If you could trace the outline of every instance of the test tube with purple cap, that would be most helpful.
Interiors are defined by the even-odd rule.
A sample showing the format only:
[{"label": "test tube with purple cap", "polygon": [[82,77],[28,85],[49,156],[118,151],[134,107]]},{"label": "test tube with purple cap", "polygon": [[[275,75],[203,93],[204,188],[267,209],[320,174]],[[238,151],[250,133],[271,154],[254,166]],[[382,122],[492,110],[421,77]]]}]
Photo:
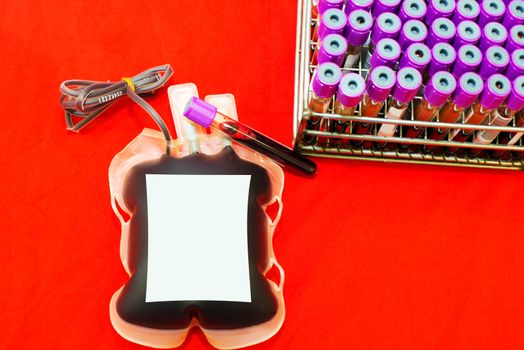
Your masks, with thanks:
[{"label": "test tube with purple cap", "polygon": [[358,61],[363,45],[367,42],[373,22],[373,20],[369,12],[360,9],[351,12],[348,17],[348,20],[345,35],[348,42],[348,48],[346,60],[344,66],[346,68],[351,68]]},{"label": "test tube with purple cap", "polygon": [[506,28],[501,24],[497,22],[489,22],[484,26],[479,43],[479,47],[482,51],[486,51],[489,47],[494,46],[503,46],[507,38],[508,34]]},{"label": "test tube with purple cap", "polygon": [[458,24],[455,37],[453,41],[453,45],[457,51],[462,45],[476,45],[480,39],[481,35],[481,30],[478,24],[472,21],[463,21]]},{"label": "test tube with purple cap", "polygon": [[373,4],[374,0],[347,0],[345,9],[345,13],[348,15],[352,12],[356,10],[359,10],[370,11]]},{"label": "test tube with purple cap", "polygon": [[417,20],[409,20],[405,22],[401,30],[398,41],[403,51],[412,43],[422,43],[426,40],[428,33],[426,26],[421,21]]},{"label": "test tube with purple cap", "polygon": [[397,39],[402,26],[402,24],[398,16],[392,13],[381,13],[375,21],[373,29],[371,32],[370,42],[368,48],[368,53],[365,58],[365,61],[362,67],[366,68],[370,66],[370,59],[374,52],[377,45],[379,41],[386,38]]},{"label": "test tube with purple cap", "polygon": [[524,74],[524,49],[516,49],[510,56],[510,62],[505,74],[508,79],[513,80],[517,78],[519,76]]},{"label": "test tube with purple cap", "polygon": [[431,25],[433,21],[439,18],[445,17],[446,18],[450,18],[455,10],[456,5],[455,0],[430,0],[427,12],[425,19],[427,24]]},{"label": "test tube with purple cap", "polygon": [[397,41],[392,39],[386,38],[378,41],[376,48],[371,56],[369,65],[371,70],[379,66],[387,66],[393,69],[398,61],[400,56],[401,52],[400,46]]},{"label": "test tube with purple cap", "polygon": [[508,52],[511,53],[515,50],[520,48],[524,48],[524,25],[520,24],[516,25],[515,25],[509,30],[509,34],[505,44],[505,47]]},{"label": "test tube with purple cap", "polygon": [[465,20],[476,21],[480,13],[480,7],[478,3],[474,0],[459,0],[456,5],[456,8],[452,18],[456,26],[461,22]]},{"label": "test tube with purple cap", "polygon": [[336,9],[343,10],[344,0],[318,0],[316,8],[317,9],[315,19],[316,17],[316,25],[313,32],[312,37],[313,42],[318,40],[318,31],[323,14],[327,11],[331,9]]},{"label": "test tube with purple cap", "polygon": [[317,45],[313,54],[311,62],[314,64],[316,64],[318,60],[318,52],[322,44],[323,39],[330,34],[337,34],[341,35],[344,34],[345,29],[347,22],[347,17],[342,10],[338,9],[329,9],[324,12],[321,18],[321,21],[318,27],[318,38]]},{"label": "test tube with purple cap", "polygon": [[508,29],[509,29],[515,25],[520,24],[524,24],[524,1],[520,0],[514,0],[509,3],[506,7],[506,11],[503,18],[502,24]]},{"label": "test tube with purple cap", "polygon": [[478,18],[478,22],[479,26],[484,27],[487,23],[492,22],[501,22],[506,10],[506,6],[502,0],[483,0],[480,6],[480,13]]},{"label": "test tube with purple cap", "polygon": [[328,34],[324,39],[320,48],[318,55],[318,64],[329,62],[334,62],[337,66],[341,66],[344,61],[347,50],[347,43],[346,39],[342,36],[338,34]]},{"label": "test tube with purple cap", "polygon": [[458,50],[457,54],[457,58],[454,64],[452,70],[452,74],[456,77],[454,78],[458,78],[463,74],[467,72],[476,72],[478,69],[482,61],[482,54],[480,50],[476,46],[472,45],[464,45]]},{"label": "test tube with purple cap", "polygon": [[441,42],[448,43],[452,41],[454,37],[456,32],[456,28],[454,23],[450,19],[446,18],[438,18],[433,21],[430,27],[429,34],[426,41],[426,45],[431,48],[436,44]]},{"label": "test tube with purple cap", "polygon": [[439,71],[449,71],[455,60],[457,56],[455,49],[450,44],[446,43],[437,43],[431,50],[431,54],[432,58],[427,72],[428,78],[432,76]]},{"label": "test tube with purple cap", "polygon": [[418,20],[423,21],[426,15],[427,11],[427,6],[424,0],[404,0],[400,7],[399,13],[399,17],[403,23],[409,20]]},{"label": "test tube with purple cap", "polygon": [[485,54],[481,65],[479,71],[479,75],[483,78],[481,79],[487,80],[491,75],[503,72],[508,65],[510,61],[510,56],[506,50],[502,47],[498,46],[492,46],[487,49]]},{"label": "test tube with purple cap", "polygon": [[372,16],[375,18],[379,17],[381,14],[386,13],[396,13],[401,2],[401,0],[376,0],[372,8]]},{"label": "test tube with purple cap", "polygon": [[417,69],[422,75],[431,60],[431,52],[429,48],[425,44],[419,43],[412,43],[406,50],[405,54],[400,61],[399,68],[410,67]]},{"label": "test tube with purple cap", "polygon": [[[358,73],[347,73],[341,79],[336,97],[334,110],[336,114],[339,114],[343,116],[353,116],[356,108],[362,99],[363,94],[365,90],[365,81]],[[350,123],[341,121],[335,121],[333,131],[341,133],[344,133]],[[340,144],[345,144],[348,142],[341,140]]]}]

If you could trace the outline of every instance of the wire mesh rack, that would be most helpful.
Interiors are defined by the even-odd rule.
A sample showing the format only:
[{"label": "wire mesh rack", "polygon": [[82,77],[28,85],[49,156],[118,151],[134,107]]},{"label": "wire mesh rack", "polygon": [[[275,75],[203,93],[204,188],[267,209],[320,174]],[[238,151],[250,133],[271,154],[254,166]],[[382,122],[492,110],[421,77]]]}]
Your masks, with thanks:
[{"label": "wire mesh rack", "polygon": [[[410,104],[403,119],[397,120],[384,118],[384,113],[388,108],[387,101],[377,117],[368,117],[361,114],[359,106],[352,117],[334,113],[334,100],[330,104],[327,113],[315,113],[309,108],[310,84],[316,66],[310,63],[312,53],[317,45],[311,39],[313,29],[316,24],[316,19],[312,18],[312,0],[298,0],[295,77],[294,126],[294,148],[304,155],[346,159],[361,159],[388,162],[408,162],[412,163],[522,170],[524,169],[524,142],[522,138],[513,145],[507,145],[498,136],[491,144],[481,144],[473,142],[460,142],[452,141],[450,136],[438,141],[428,137],[428,131],[436,128],[440,129],[476,131],[481,130],[495,131],[503,133],[524,133],[524,127],[516,127],[515,119],[507,126],[472,125],[464,123],[464,113],[456,123],[441,123],[438,114],[433,122],[415,121],[414,108],[422,96],[417,96]],[[355,72],[365,77],[369,70],[362,65],[368,53],[367,48],[363,48],[358,66],[351,68],[342,68],[342,72]],[[397,125],[397,133],[391,137],[379,136],[377,132],[382,124],[390,124]],[[424,128],[424,133],[416,138],[405,137],[404,128],[413,127]],[[326,126],[321,130],[308,129],[308,121],[313,117],[321,120],[320,125]],[[365,134],[353,133],[359,123],[370,125],[370,132]],[[346,123],[345,132],[333,132],[332,123]],[[447,150],[457,148],[459,152],[451,153]]]}]

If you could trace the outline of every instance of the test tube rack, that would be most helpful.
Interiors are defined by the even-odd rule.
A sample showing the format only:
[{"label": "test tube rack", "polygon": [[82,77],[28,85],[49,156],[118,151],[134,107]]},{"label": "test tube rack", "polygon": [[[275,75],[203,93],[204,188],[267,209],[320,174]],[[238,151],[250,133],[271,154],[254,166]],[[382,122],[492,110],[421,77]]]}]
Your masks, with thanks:
[{"label": "test tube rack", "polygon": [[[311,64],[311,53],[317,44],[311,40],[312,29],[316,24],[311,15],[312,0],[298,0],[295,75],[294,118],[294,148],[303,155],[344,159],[360,159],[376,161],[443,165],[503,169],[524,170],[524,136],[515,145],[498,144],[498,137],[490,144],[480,144],[472,142],[457,142],[446,139],[438,141],[428,138],[427,129],[420,138],[409,138],[402,135],[402,126],[414,126],[428,128],[478,130],[490,130],[503,132],[524,133],[524,127],[516,127],[514,121],[506,127],[464,124],[462,115],[456,123],[439,123],[438,114],[434,122],[415,121],[414,106],[421,97],[417,96],[408,109],[405,118],[401,120],[384,119],[384,110],[388,109],[387,102],[377,118],[361,115],[359,106],[356,108],[354,116],[344,116],[333,113],[334,101],[332,101],[327,113],[317,113],[310,110],[308,104],[310,93],[311,79],[316,66]],[[312,117],[325,119],[325,126],[338,120],[350,123],[349,133],[340,133],[307,129],[307,120]],[[491,157],[488,152],[483,152],[481,156],[469,157],[466,152],[459,152],[459,155],[448,155],[437,151],[445,147],[458,147],[464,149],[475,148],[485,150],[508,151],[513,155],[508,159]],[[377,132],[382,123],[398,125],[399,132],[393,137],[378,136]],[[368,70],[361,66],[367,53],[367,49],[363,49],[358,66],[348,69],[342,68],[343,73],[354,72],[366,77]],[[357,134],[351,132],[356,123],[372,123],[371,134]],[[400,147],[379,149],[365,146],[376,142],[410,145],[406,150]],[[331,140],[327,144],[307,143],[303,140],[306,135]],[[421,145],[436,146],[434,152],[412,151],[417,147],[412,145]],[[352,140],[363,141],[364,146],[352,147]],[[339,142],[344,139],[350,142]]]}]

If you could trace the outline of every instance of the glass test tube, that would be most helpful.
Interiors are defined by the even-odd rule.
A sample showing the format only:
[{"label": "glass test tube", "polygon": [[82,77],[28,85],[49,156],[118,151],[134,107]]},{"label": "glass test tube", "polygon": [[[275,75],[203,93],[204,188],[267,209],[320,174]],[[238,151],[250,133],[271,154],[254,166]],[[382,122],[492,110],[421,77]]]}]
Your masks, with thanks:
[{"label": "glass test tube", "polygon": [[431,55],[432,59],[429,65],[427,73],[427,78],[433,76],[436,72],[441,71],[449,71],[457,56],[455,49],[450,44],[446,43],[437,43],[431,50]]},{"label": "glass test tube", "polygon": [[423,21],[426,15],[427,11],[427,6],[424,0],[404,0],[400,7],[399,13],[399,17],[403,23],[409,21],[410,19]]},{"label": "glass test tube", "polygon": [[434,20],[441,17],[450,18],[452,15],[456,7],[455,0],[430,0],[427,12],[425,19],[427,24],[431,25]]},{"label": "glass test tube", "polygon": [[342,36],[338,34],[330,34],[325,37],[323,41],[318,54],[318,64],[329,62],[334,62],[337,66],[341,66],[344,61],[347,48],[347,43],[346,39]]},{"label": "glass test tube", "polygon": [[[318,33],[321,20],[323,14],[327,11],[331,9],[337,9],[342,10],[344,4],[344,0],[317,0],[318,5],[317,3],[316,10],[317,8],[316,15],[314,13],[312,17],[317,19],[315,27],[313,31],[312,38],[313,41],[318,41]],[[315,9],[315,7],[312,8]]]},{"label": "glass test tube", "polygon": [[482,61],[482,54],[480,50],[476,46],[472,45],[464,45],[458,50],[457,54],[457,58],[454,64],[452,69],[452,73],[457,80],[461,75],[467,72],[476,72],[478,69]]},{"label": "glass test tube", "polygon": [[454,37],[456,32],[456,28],[454,23],[450,19],[446,18],[437,18],[432,22],[430,29],[429,34],[426,41],[426,45],[431,48],[436,44],[441,42],[448,43],[452,41]]},{"label": "glass test tube", "polygon": [[507,38],[508,34],[506,28],[502,24],[495,22],[490,22],[484,26],[479,43],[479,47],[482,51],[486,51],[489,47],[494,46],[503,46]]},{"label": "glass test tube", "polygon": [[490,46],[487,50],[484,56],[483,61],[480,67],[479,71],[479,75],[486,81],[492,74],[502,73],[509,63],[510,57],[507,51],[503,47],[497,46]]},{"label": "glass test tube", "polygon": [[507,39],[505,45],[506,50],[510,53],[517,49],[524,48],[524,25],[520,24],[516,25],[515,25],[509,30],[509,34]]},{"label": "glass test tube", "polygon": [[[361,107],[361,116],[368,117],[377,117],[389,95],[396,81],[395,72],[390,68],[386,66],[378,66],[373,69],[367,78],[366,86],[366,90],[363,97]],[[353,131],[354,134],[369,134],[372,124],[373,123],[355,123]],[[362,146],[364,142],[360,140],[356,140],[351,143],[358,147]]]},{"label": "glass test tube", "polygon": [[376,67],[381,66],[387,66],[394,69],[397,62],[400,56],[401,52],[400,46],[397,41],[387,38],[379,40],[375,50],[372,55],[370,59],[370,71]]},{"label": "glass test tube", "polygon": [[[511,85],[508,79],[504,76],[500,74],[495,74],[488,78],[484,85],[484,89],[479,100],[473,103],[470,109],[467,110],[464,119],[464,123],[469,124],[481,125],[484,124],[490,113],[501,105],[510,93],[511,89]],[[452,141],[461,142],[467,141],[474,132],[473,130],[456,129],[451,132]],[[455,154],[459,148],[456,147],[447,147],[447,153],[451,154]]]},{"label": "glass test tube", "polygon": [[372,14],[373,18],[378,18],[381,14],[386,13],[396,13],[401,2],[401,0],[376,0],[372,8]]},{"label": "glass test tube", "polygon": [[480,6],[480,13],[478,18],[478,22],[479,26],[484,27],[487,23],[492,22],[500,22],[505,13],[506,7],[502,0],[483,0]]},{"label": "glass test tube", "polygon": [[520,24],[524,24],[524,2],[521,0],[516,0],[510,2],[506,7],[506,11],[503,18],[502,24],[508,29],[509,29],[515,25]]},{"label": "glass test tube", "polygon": [[429,48],[425,44],[419,43],[413,43],[407,48],[405,54],[401,59],[399,64],[399,68],[408,67],[412,67],[418,70],[422,75],[431,60],[431,52]]},{"label": "glass test tube", "polygon": [[505,74],[507,78],[513,81],[515,79],[519,76],[523,74],[524,74],[524,49],[516,49],[510,56],[510,62]]},{"label": "glass test tube", "polygon": [[421,21],[417,20],[409,20],[405,22],[401,30],[398,41],[401,47],[402,51],[406,50],[409,45],[413,43],[422,43],[426,40],[428,33],[426,26]]},{"label": "glass test tube", "polygon": [[322,44],[323,39],[328,35],[332,34],[336,34],[343,35],[347,22],[347,18],[342,10],[338,9],[327,9],[321,17],[321,21],[318,27],[318,37],[317,44],[311,58],[311,64],[317,64],[318,60],[318,53],[320,48]]},{"label": "glass test tube", "polygon": [[[365,81],[358,73],[348,73],[343,76],[338,88],[338,90],[335,102],[335,113],[345,116],[353,116],[356,108],[361,101],[365,88]],[[335,121],[332,131],[343,133],[348,132],[348,127],[351,122]],[[340,144],[347,144],[347,139],[341,139]]]},{"label": "glass test tube", "polygon": [[351,12],[348,17],[348,20],[345,35],[348,42],[348,48],[346,60],[344,66],[346,68],[351,68],[359,59],[362,46],[367,42],[373,22],[373,20],[369,12],[360,9]]},{"label": "glass test tube", "polygon": [[464,45],[476,45],[479,40],[481,36],[481,30],[478,24],[474,22],[470,21],[463,21],[458,24],[456,34],[452,44],[455,48],[457,50]]},{"label": "glass test tube", "polygon": [[453,15],[453,20],[456,25],[465,20],[476,21],[479,15],[480,11],[480,7],[478,3],[474,0],[459,0],[456,5],[456,9]]},{"label": "glass test tube", "polygon": [[[419,71],[411,67],[403,67],[397,73],[396,83],[388,104],[388,109],[385,114],[385,119],[398,120],[402,119],[410,103],[416,95],[422,83],[422,76]],[[377,134],[378,136],[389,137],[393,137],[398,126],[399,125],[391,124],[382,124]],[[380,146],[384,146],[385,144],[381,142]]]}]

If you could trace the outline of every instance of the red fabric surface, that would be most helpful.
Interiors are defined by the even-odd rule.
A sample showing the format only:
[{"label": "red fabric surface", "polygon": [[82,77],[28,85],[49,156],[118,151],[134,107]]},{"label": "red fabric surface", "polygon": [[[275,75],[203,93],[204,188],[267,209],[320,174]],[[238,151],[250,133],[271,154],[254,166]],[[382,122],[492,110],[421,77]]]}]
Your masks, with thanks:
[{"label": "red fabric surface", "polygon": [[[66,131],[58,101],[60,81],[75,78],[115,80],[158,64],[171,63],[176,71],[171,83],[196,82],[201,94],[234,93],[241,120],[285,143],[291,144],[292,126],[296,1],[209,1],[203,0],[151,1],[0,1],[0,66],[3,74],[0,86],[1,129],[0,214],[0,349],[141,349],[121,338],[112,328],[108,315],[109,297],[128,279],[119,260],[120,226],[110,207],[107,169],[112,157],[145,127],[154,127],[153,121],[132,101],[120,102],[77,135]],[[524,349],[524,257],[522,172],[497,171],[318,159],[319,175],[311,180],[287,173],[284,197],[284,214],[275,234],[275,251],[286,272],[285,297],[288,317],[276,337],[252,349]],[[172,126],[165,88],[150,101]],[[193,331],[184,345],[185,349],[210,349],[202,333]]]}]

